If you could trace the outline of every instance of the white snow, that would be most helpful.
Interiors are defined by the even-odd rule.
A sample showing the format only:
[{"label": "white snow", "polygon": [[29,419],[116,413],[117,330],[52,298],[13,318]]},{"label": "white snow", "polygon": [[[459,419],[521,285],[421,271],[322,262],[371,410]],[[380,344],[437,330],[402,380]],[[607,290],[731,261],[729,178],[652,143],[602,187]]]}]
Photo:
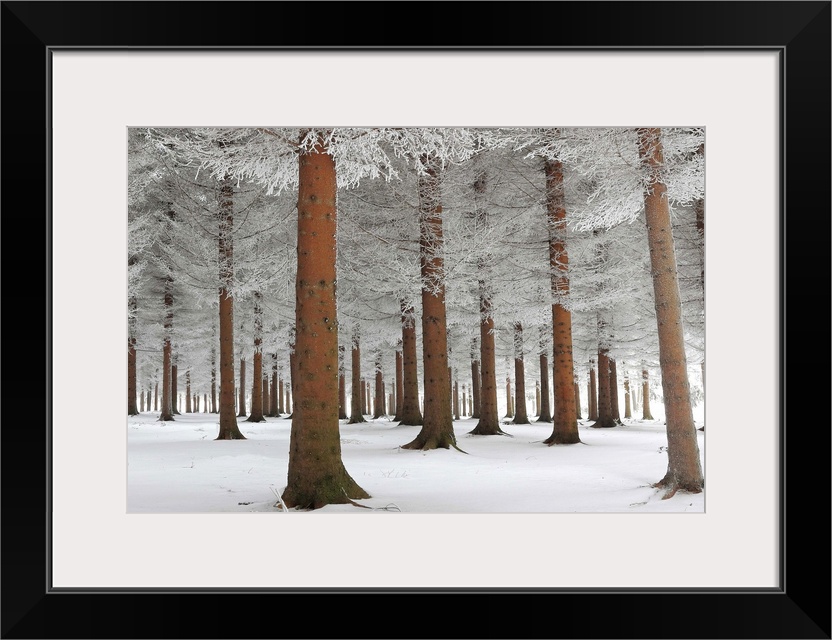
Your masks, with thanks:
[{"label": "white snow", "polygon": [[[344,512],[349,513],[415,513],[428,514],[600,512],[604,513],[705,512],[705,494],[680,493],[663,501],[661,492],[649,486],[663,477],[667,467],[665,426],[662,421],[625,420],[625,426],[596,430],[588,420],[580,421],[579,433],[583,444],[547,446],[541,442],[552,433],[552,424],[501,425],[513,437],[468,435],[478,421],[469,418],[453,422],[458,444],[468,455],[452,450],[413,451],[400,448],[414,438],[421,427],[400,426],[386,418],[353,425],[340,421],[342,456],[347,471],[372,498],[355,502],[372,508],[364,509],[349,505],[328,505],[316,511],[281,510],[275,495],[286,487],[291,419],[269,417],[265,423],[249,423],[238,417],[239,428],[248,440],[214,441],[218,431],[218,414],[193,413],[177,416],[175,422],[158,422],[158,413],[148,412],[128,418],[128,513],[164,513],[271,512],[282,515]],[[705,432],[697,431],[703,466]],[[660,419],[661,405],[652,412]]]}]

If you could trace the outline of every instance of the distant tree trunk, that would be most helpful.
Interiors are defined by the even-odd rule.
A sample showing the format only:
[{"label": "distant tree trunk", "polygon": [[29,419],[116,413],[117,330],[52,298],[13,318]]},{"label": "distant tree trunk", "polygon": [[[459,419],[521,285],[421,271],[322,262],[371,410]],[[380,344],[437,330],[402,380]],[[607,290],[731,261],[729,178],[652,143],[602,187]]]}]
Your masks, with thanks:
[{"label": "distant tree trunk", "polygon": [[472,379],[472,388],[471,393],[472,405],[471,418],[478,419],[481,417],[481,379],[479,358],[475,351],[477,347],[477,341],[475,338],[472,347],[471,361]]},{"label": "distant tree trunk", "polygon": [[156,382],[154,387],[153,404],[153,408],[154,412],[159,410],[158,406],[159,394],[158,392],[159,386],[158,382]]},{"label": "distant tree trunk", "polygon": [[402,316],[402,411],[400,417],[399,424],[412,425],[422,425],[422,413],[419,407],[419,371],[416,350],[416,322],[415,311],[412,305],[402,300],[401,304]]},{"label": "distant tree trunk", "polygon": [[611,412],[613,420],[618,424],[622,424],[619,407],[618,391],[617,370],[615,359],[611,358],[609,359],[610,373],[610,394]]},{"label": "distant tree trunk", "polygon": [[219,258],[219,331],[220,353],[220,372],[219,431],[216,440],[228,440],[245,439],[238,427],[234,409],[234,328],[232,287],[233,283],[233,184],[230,177],[226,177],[221,181],[219,195],[219,234],[218,238]]},{"label": "distant tree trunk", "polygon": [[281,375],[278,382],[279,387],[278,394],[278,413],[281,415],[285,413],[284,400],[284,380]]},{"label": "distant tree trunk", "polygon": [[462,398],[461,402],[462,406],[462,416],[463,418],[467,417],[468,413],[467,394],[466,384],[462,384]]},{"label": "distant tree trunk", "polygon": [[286,386],[286,401],[285,399],[286,411],[289,415],[286,418],[292,418],[293,414],[292,407],[297,404],[295,393],[296,389],[300,384],[300,380],[297,369],[297,352],[295,346],[294,337],[292,343],[292,349],[289,356],[290,362],[290,379]]},{"label": "distant tree trunk", "polygon": [[178,366],[175,364],[171,364],[171,385],[172,411],[174,415],[182,415],[178,409]]},{"label": "distant tree trunk", "polygon": [[506,377],[506,397],[507,411],[506,418],[513,418],[512,398],[511,385],[511,381],[510,377]]},{"label": "distant tree trunk", "polygon": [[191,389],[190,370],[186,370],[186,404],[185,409],[186,413],[192,413],[192,400]]},{"label": "distant tree trunk", "polygon": [[596,421],[599,419],[599,412],[597,396],[596,373],[594,360],[590,359],[589,372],[589,386],[588,391],[589,395],[588,404],[589,402],[588,409],[589,412],[588,419]]},{"label": "distant tree trunk", "polygon": [[459,390],[458,381],[454,381],[453,386],[453,412],[455,421],[460,419],[460,413]]},{"label": "distant tree trunk", "polygon": [[645,368],[642,371],[642,402],[641,400],[642,408],[642,420],[654,420],[651,412],[650,405],[649,371]]},{"label": "distant tree trunk", "polygon": [[269,415],[271,411],[270,406],[270,400],[271,396],[269,384],[269,376],[267,372],[264,372],[262,379],[262,403],[263,411],[262,411],[264,418]]},{"label": "distant tree trunk", "polygon": [[361,375],[360,336],[358,329],[356,329],[352,336],[351,365],[351,413],[348,424],[352,424],[366,422],[363,413],[365,402],[364,384]]},{"label": "distant tree trunk", "polygon": [[662,180],[661,172],[664,162],[660,128],[643,128],[638,130],[640,158],[650,171],[649,182],[644,192],[645,210],[659,343],[659,355],[667,430],[668,468],[666,474],[656,485],[666,489],[665,498],[672,496],[678,490],[697,493],[702,491],[704,484],[697,437],[692,410],[684,344],[684,333],[675,252],[669,206],[665,186]]},{"label": "distant tree trunk", "polygon": [[360,413],[363,415],[369,415],[368,409],[367,394],[367,385],[366,381],[362,378],[361,383],[361,409]]},{"label": "distant tree trunk", "polygon": [[339,420],[347,419],[346,408],[346,397],[345,374],[345,346],[339,343]]},{"label": "distant tree trunk", "polygon": [[582,419],[581,409],[580,390],[579,384],[577,381],[577,376],[574,384],[575,396],[575,401],[576,415],[577,419]]},{"label": "distant tree trunk", "polygon": [[526,400],[523,343],[523,331],[521,322],[514,323],[514,359],[515,381],[515,407],[513,424],[530,424],[527,414]]},{"label": "distant tree trunk", "polygon": [[479,421],[470,434],[479,435],[501,435],[505,433],[500,427],[497,398],[496,367],[496,355],[494,327],[495,323],[492,313],[492,301],[485,282],[481,280],[479,284],[480,298],[480,368],[478,377],[480,382],[479,405]]},{"label": "distant tree trunk", "polygon": [[[144,390],[142,389],[139,395],[140,395],[139,405],[139,413],[144,412],[145,408],[145,397]],[[138,415],[136,414],[127,414],[130,415]]]},{"label": "distant tree trunk", "polygon": [[[549,367],[548,358],[545,352],[542,350],[539,356],[540,366],[540,405],[539,416],[536,422],[543,422],[548,423],[552,422],[552,417],[550,407],[550,397],[548,371]],[[545,342],[540,346],[545,348]]]},{"label": "distant tree trunk", "polygon": [[278,385],[278,374],[277,353],[272,353],[272,371],[270,408],[269,417],[279,417],[279,407],[278,394],[279,390]]},{"label": "distant tree trunk", "polygon": [[553,433],[543,442],[548,445],[561,444],[572,444],[580,442],[577,419],[575,412],[574,383],[574,369],[572,348],[572,326],[571,311],[563,304],[569,293],[568,259],[566,238],[567,232],[562,162],[548,159],[545,163],[547,219],[549,232],[549,248],[551,287],[553,296],[552,315],[553,338],[554,398]]},{"label": "distant tree trunk", "polygon": [[377,349],[375,363],[375,384],[374,409],[373,418],[376,419],[380,418],[385,415],[384,398],[385,394],[385,390],[382,369],[382,364],[381,351]]},{"label": "distant tree trunk", "polygon": [[424,383],[425,405],[422,428],[414,440],[401,447],[407,449],[427,450],[452,447],[457,448],[451,411],[451,399],[449,395],[447,325],[446,320],[443,248],[442,209],[440,197],[440,167],[438,162],[423,156],[421,162],[424,171],[418,178],[419,204],[420,250]]},{"label": "distant tree trunk", "polygon": [[599,345],[598,354],[598,418],[592,426],[602,428],[616,427],[616,424],[612,417],[610,386],[610,366],[607,348]]},{"label": "distant tree trunk", "polygon": [[404,385],[403,340],[399,340],[399,348],[395,352],[395,368],[396,372],[395,387],[395,415],[393,420],[400,422],[403,416],[404,397]]},{"label": "distant tree trunk", "polygon": [[207,413],[209,412],[208,397],[207,393],[205,393],[203,397],[203,412]]},{"label": "distant tree trunk", "polygon": [[217,402],[217,388],[216,383],[217,379],[216,362],[216,357],[215,348],[212,346],[211,357],[211,413],[219,413],[219,408]]},{"label": "distant tree trunk", "polygon": [[288,508],[316,509],[331,504],[339,504],[370,497],[349,475],[342,462],[338,412],[338,332],[336,298],[336,171],[334,158],[324,148],[323,135],[319,135],[314,150],[299,153],[299,162],[295,350],[296,359],[292,382],[295,397],[289,448],[288,483],[281,497]]},{"label": "distant tree trunk", "polygon": [[238,410],[237,417],[246,417],[245,389],[246,381],[245,377],[246,367],[246,363],[244,357],[240,361],[240,368],[238,394],[239,397],[238,402]]},{"label": "distant tree trunk", "polygon": [[[137,342],[136,333],[136,309],[137,305],[135,296],[130,296],[128,300],[129,313],[128,328],[128,415],[137,415],[139,411],[136,398],[137,392],[137,365],[136,346]],[[144,399],[142,396],[142,411],[144,404]]]},{"label": "distant tree trunk", "polygon": [[268,395],[268,379],[263,377],[262,354],[262,339],[263,327],[262,318],[263,314],[261,301],[263,297],[259,291],[254,291],[254,340],[253,373],[251,407],[250,415],[247,422],[265,422],[264,405],[267,401]]},{"label": "distant tree trunk", "polygon": [[625,402],[625,412],[624,419],[632,419],[631,395],[630,390],[629,376],[627,371],[625,369],[624,378]]},{"label": "distant tree trunk", "polygon": [[172,361],[172,352],[171,339],[173,319],[173,311],[172,280],[168,277],[165,282],[164,298],[165,314],[163,326],[164,331],[163,346],[163,366],[161,410],[159,421],[174,421],[172,398],[172,377],[171,373]]}]

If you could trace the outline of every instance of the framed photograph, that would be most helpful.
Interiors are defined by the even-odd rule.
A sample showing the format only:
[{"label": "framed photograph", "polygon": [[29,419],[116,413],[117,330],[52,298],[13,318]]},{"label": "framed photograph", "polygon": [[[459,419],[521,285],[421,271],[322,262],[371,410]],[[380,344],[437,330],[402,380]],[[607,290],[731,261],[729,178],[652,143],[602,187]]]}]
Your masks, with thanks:
[{"label": "framed photograph", "polygon": [[[19,416],[7,417],[3,446],[2,636],[10,638],[109,637],[250,637],[285,634],[300,605],[350,607],[299,632],[309,637],[438,636],[442,617],[413,616],[413,606],[439,605],[458,619],[480,597],[503,607],[499,621],[463,622],[473,637],[830,638],[829,428],[796,430],[795,406],[814,393],[809,374],[795,359],[803,337],[817,333],[803,326],[797,274],[829,272],[812,259],[829,254],[830,2],[353,3],[75,3],[3,2],[4,167],[6,246],[7,387]],[[133,127],[300,127],[315,123],[349,127],[702,127],[706,141],[706,347],[707,357],[705,507],[701,513],[317,514],[286,518],[270,513],[131,513],[127,503],[127,458],[124,407],[128,128]],[[786,377],[802,382],[787,413]],[[27,349],[19,357],[14,347],[25,327]],[[228,596],[248,596],[226,613]],[[389,624],[372,631],[375,614]],[[543,623],[546,612],[569,611]]]}]

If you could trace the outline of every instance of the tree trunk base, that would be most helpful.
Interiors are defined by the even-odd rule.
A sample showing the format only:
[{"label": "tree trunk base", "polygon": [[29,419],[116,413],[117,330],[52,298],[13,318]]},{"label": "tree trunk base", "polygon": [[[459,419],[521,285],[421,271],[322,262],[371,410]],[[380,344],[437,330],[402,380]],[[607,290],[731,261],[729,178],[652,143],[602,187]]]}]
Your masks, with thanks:
[{"label": "tree trunk base", "polygon": [[246,440],[245,436],[241,433],[237,427],[228,428],[221,430],[218,436],[215,440]]},{"label": "tree trunk base", "polygon": [[359,415],[358,417],[352,416],[347,423],[348,424],[353,424],[364,423],[368,421],[362,416],[364,415]]},{"label": "tree trunk base", "polygon": [[490,424],[490,425],[483,424],[481,420],[472,431],[468,432],[469,435],[478,435],[482,436],[499,435],[509,436],[510,435],[502,430],[499,425]]},{"label": "tree trunk base", "polygon": [[560,445],[581,444],[582,442],[577,434],[569,435],[553,434],[542,442],[549,446],[556,445]]},{"label": "tree trunk base", "polygon": [[401,446],[402,449],[427,451],[440,448],[445,449],[453,448],[463,453],[467,453],[459,448],[456,443],[455,437],[451,434],[444,434],[437,436],[426,436],[419,434],[414,440],[407,444]]},{"label": "tree trunk base", "polygon": [[535,422],[552,423],[553,421],[551,414],[547,413],[542,413],[537,419]]},{"label": "tree trunk base", "polygon": [[409,416],[411,417],[405,416],[399,420],[399,426],[423,426],[423,420],[421,416],[415,417]]},{"label": "tree trunk base", "polygon": [[162,415],[161,414],[157,421],[164,421],[162,422],[169,421],[175,421],[173,416],[172,414],[168,414],[166,415]]},{"label": "tree trunk base", "polygon": [[515,419],[510,423],[513,424],[531,424],[531,422],[527,419],[529,418],[521,418],[519,421],[515,416]]},{"label": "tree trunk base", "polygon": [[313,510],[321,508],[329,504],[354,504],[353,500],[370,498],[371,496],[356,483],[345,471],[338,478],[330,476],[327,482],[316,482],[314,486],[303,488],[286,487],[281,498],[286,507],[301,510]]},{"label": "tree trunk base", "polygon": [[263,422],[267,422],[266,418],[263,416],[258,416],[250,415],[246,420],[246,422],[252,422],[256,423]]},{"label": "tree trunk base", "polygon": [[612,418],[602,419],[598,418],[591,426],[593,428],[612,428],[620,425],[613,419]]},{"label": "tree trunk base", "polygon": [[704,488],[704,480],[700,481],[686,481],[676,478],[669,470],[663,479],[651,486],[655,488],[665,490],[661,500],[672,498],[678,492],[697,494],[702,492]]}]

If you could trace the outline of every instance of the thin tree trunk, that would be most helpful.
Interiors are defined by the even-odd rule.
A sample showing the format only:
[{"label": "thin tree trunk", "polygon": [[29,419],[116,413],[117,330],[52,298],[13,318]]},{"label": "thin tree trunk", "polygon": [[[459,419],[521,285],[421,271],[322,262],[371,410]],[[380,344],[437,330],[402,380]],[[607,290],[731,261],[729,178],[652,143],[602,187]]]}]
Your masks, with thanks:
[{"label": "thin tree trunk", "polygon": [[[136,333],[136,309],[137,305],[135,296],[131,296],[128,300],[129,313],[128,328],[128,415],[137,415],[139,411],[136,398],[137,392],[137,361],[136,346],[137,342]],[[142,396],[142,411],[144,404],[144,399]]]},{"label": "thin tree trunk", "polygon": [[370,497],[348,474],[342,462],[338,412],[338,331],[336,301],[336,171],[334,158],[324,149],[323,137],[319,134],[314,151],[299,153],[299,163],[295,351],[296,359],[292,382],[295,397],[289,448],[288,484],[281,497],[287,507],[314,509],[330,504],[341,504]]},{"label": "thin tree trunk", "polygon": [[158,382],[156,382],[154,387],[153,404],[153,408],[154,412],[159,410],[158,405],[159,395],[158,390],[159,386]]},{"label": "thin tree trunk", "polygon": [[203,397],[203,412],[208,414],[209,410],[208,399],[208,395],[206,392]]},{"label": "thin tree trunk", "polygon": [[439,162],[422,156],[421,160],[424,171],[418,178],[419,201],[420,246],[424,384],[425,404],[422,428],[414,440],[406,444],[401,448],[426,450],[452,447],[457,448],[451,409],[451,400],[449,392],[447,326],[446,322],[444,261],[442,255],[443,236],[440,191]]},{"label": "thin tree trunk", "polygon": [[478,350],[477,339],[475,338],[472,345],[471,361],[472,381],[472,388],[471,393],[472,405],[471,418],[476,419],[480,419],[481,403],[481,381],[480,366]]},{"label": "thin tree trunk", "polygon": [[398,347],[395,352],[395,414],[393,420],[398,422],[402,421],[404,400],[404,376],[403,353],[403,340],[399,340]]},{"label": "thin tree trunk", "polygon": [[211,413],[219,413],[219,408],[217,402],[217,388],[216,384],[217,380],[216,361],[216,357],[215,348],[212,346],[211,357]]},{"label": "thin tree trunk", "polygon": [[185,409],[186,413],[192,413],[192,400],[191,389],[190,370],[186,370],[186,404]]},{"label": "thin tree trunk", "polygon": [[660,128],[638,129],[640,156],[650,171],[650,179],[644,195],[645,210],[658,331],[660,364],[667,430],[668,471],[656,485],[666,488],[665,498],[670,497],[678,490],[689,492],[701,492],[704,485],[696,428],[693,417],[684,344],[684,333],[674,243],[666,187],[661,180],[661,170],[664,163]]},{"label": "thin tree trunk", "polygon": [[361,383],[361,409],[360,413],[362,416],[369,415],[368,411],[367,394],[367,385],[366,381],[362,378]]},{"label": "thin tree trunk", "polygon": [[459,390],[458,381],[454,381],[453,386],[453,409],[454,419],[459,421],[460,417],[460,405]]},{"label": "thin tree trunk", "polygon": [[279,387],[278,396],[278,412],[281,416],[285,413],[284,400],[284,380],[282,376],[281,376],[278,383]]},{"label": "thin tree trunk", "polygon": [[365,401],[364,383],[361,377],[360,333],[357,328],[352,336],[351,363],[351,412],[348,424],[352,424],[366,422],[363,413]]},{"label": "thin tree trunk", "polygon": [[611,414],[614,421],[620,425],[622,424],[619,407],[617,371],[616,362],[614,358],[609,358],[610,374],[610,394]]},{"label": "thin tree trunk", "polygon": [[269,417],[279,417],[278,386],[278,374],[277,353],[272,353],[272,375],[270,395],[270,408]]},{"label": "thin tree trunk", "polygon": [[221,182],[219,196],[219,235],[218,239],[219,259],[219,311],[220,373],[219,430],[216,440],[228,440],[245,439],[238,427],[234,409],[234,326],[232,285],[233,285],[233,190],[231,177],[225,177]]},{"label": "thin tree trunk", "polygon": [[593,420],[597,422],[599,418],[599,411],[597,395],[596,373],[594,360],[590,359],[589,372],[589,385],[588,394],[589,392],[588,408],[589,412],[588,419]]},{"label": "thin tree trunk", "polygon": [[171,339],[173,319],[173,313],[172,280],[168,277],[165,282],[164,298],[165,312],[165,316],[163,326],[164,331],[163,348],[163,367],[161,409],[159,421],[174,421],[172,406],[172,381],[171,368],[172,366]]},{"label": "thin tree trunk", "polygon": [[479,435],[504,435],[505,433],[500,427],[497,398],[496,367],[496,356],[494,326],[495,322],[492,313],[492,302],[485,281],[479,281],[480,301],[480,366],[479,421],[470,434]]},{"label": "thin tree trunk", "polygon": [[416,323],[415,310],[411,304],[403,300],[400,302],[401,312],[402,340],[402,406],[399,423],[401,425],[422,425],[422,416],[419,399]]},{"label": "thin tree trunk", "polygon": [[521,322],[516,322],[514,326],[514,359],[515,381],[515,396],[514,424],[530,424],[527,413],[525,393],[525,378],[524,365],[523,342],[523,331]]},{"label": "thin tree trunk", "polygon": [[346,394],[345,371],[345,346],[339,343],[339,420],[347,419],[346,408]]},{"label": "thin tree trunk", "polygon": [[569,294],[568,259],[566,237],[567,233],[562,162],[547,160],[545,164],[547,217],[549,232],[549,247],[551,288],[553,296],[552,312],[553,344],[553,378],[554,396],[553,433],[543,442],[548,445],[559,444],[572,444],[580,442],[575,406],[574,389],[574,373],[571,312],[564,303]]},{"label": "thin tree trunk", "polygon": [[172,413],[175,415],[182,415],[178,409],[178,366],[175,364],[171,364],[171,383]]},{"label": "thin tree trunk", "polygon": [[[537,422],[543,422],[548,423],[552,422],[552,417],[550,407],[550,397],[548,371],[549,369],[548,358],[545,352],[541,351],[539,358],[540,362],[540,410]],[[545,346],[545,343],[540,346]]]},{"label": "thin tree trunk", "polygon": [[579,384],[577,381],[577,375],[576,380],[574,384],[575,394],[575,401],[576,415],[577,419],[582,419],[581,406],[580,393],[580,389]]},{"label": "thin tree trunk", "polygon": [[461,408],[461,413],[463,418],[466,418],[468,414],[467,393],[466,385],[464,384],[462,385]]},{"label": "thin tree trunk", "polygon": [[384,400],[385,393],[382,369],[381,352],[379,349],[376,353],[375,366],[375,383],[374,406],[373,418],[376,419],[380,418],[385,415]]},{"label": "thin tree trunk", "polygon": [[650,398],[649,375],[648,371],[645,367],[642,371],[642,391],[641,395],[642,399],[641,401],[642,407],[642,420],[654,420],[650,407]]},{"label": "thin tree trunk", "polygon": [[631,395],[630,391],[629,374],[625,369],[624,378],[625,402],[625,412],[624,419],[631,419],[632,417]]},{"label": "thin tree trunk", "polygon": [[[145,410],[145,394],[143,389],[142,389],[139,395],[140,395],[139,404],[139,413],[144,412]],[[136,414],[128,414],[131,415],[138,415]]]},{"label": "thin tree trunk", "polygon": [[608,355],[608,351],[605,347],[599,346],[598,353],[598,417],[596,421],[592,426],[602,428],[616,427],[616,424],[612,417],[610,386],[610,368]]},{"label": "thin tree trunk", "polygon": [[254,291],[254,347],[252,385],[251,410],[247,422],[265,422],[264,411],[264,406],[267,402],[268,394],[268,380],[263,375],[262,352],[262,335],[263,331],[262,316],[262,294],[258,291]]},{"label": "thin tree trunk", "polygon": [[238,410],[237,417],[246,417],[245,389],[246,381],[245,377],[246,367],[245,359],[244,358],[240,360],[240,368],[238,394]]}]

